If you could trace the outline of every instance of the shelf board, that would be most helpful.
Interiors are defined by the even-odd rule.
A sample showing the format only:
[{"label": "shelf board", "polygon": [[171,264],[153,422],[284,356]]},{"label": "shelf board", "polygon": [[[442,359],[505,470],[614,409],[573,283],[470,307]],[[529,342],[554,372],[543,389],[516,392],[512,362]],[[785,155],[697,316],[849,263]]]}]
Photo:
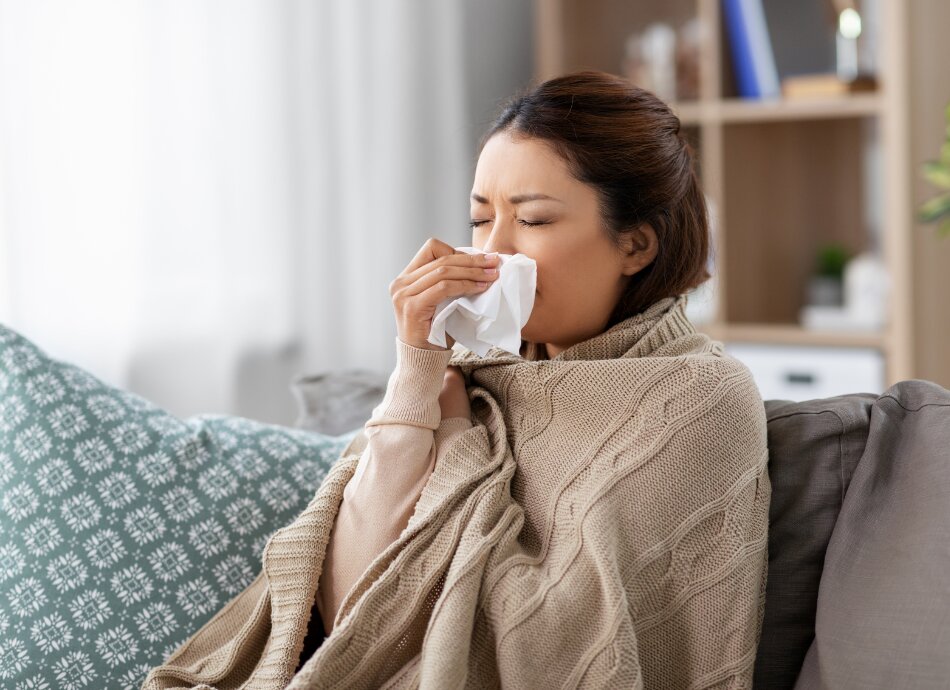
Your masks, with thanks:
[{"label": "shelf board", "polygon": [[815,120],[877,116],[883,111],[883,101],[879,93],[869,93],[833,97],[763,100],[732,98],[713,101],[694,101],[671,103],[671,107],[685,125],[696,125],[707,123],[730,123]]},{"label": "shelf board", "polygon": [[816,346],[827,347],[872,347],[884,350],[886,341],[885,334],[880,331],[853,332],[849,331],[824,331],[807,329],[795,324],[741,323],[723,324],[719,323],[695,324],[698,331],[706,333],[715,339],[725,342],[748,342],[764,344]]},{"label": "shelf board", "polygon": [[670,102],[669,104],[674,113],[678,116],[684,125],[697,125],[708,119],[706,115],[709,108],[708,104],[702,103],[698,101],[682,101],[680,102]]},{"label": "shelf board", "polygon": [[722,101],[720,107],[722,120],[727,122],[818,119],[858,117],[877,115],[881,111],[882,101],[879,95],[875,93],[822,98],[766,101],[756,101],[740,99],[727,99]]}]

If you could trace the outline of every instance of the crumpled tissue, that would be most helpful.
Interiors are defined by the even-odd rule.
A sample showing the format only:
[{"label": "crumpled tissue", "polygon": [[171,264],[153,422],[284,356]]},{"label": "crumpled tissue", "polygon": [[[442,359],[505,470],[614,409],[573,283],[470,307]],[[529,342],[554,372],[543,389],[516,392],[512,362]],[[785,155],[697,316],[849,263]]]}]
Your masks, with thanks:
[{"label": "crumpled tissue", "polygon": [[[428,342],[447,348],[446,333],[463,345],[480,356],[485,356],[492,347],[496,346],[515,355],[520,355],[521,339],[521,330],[528,320],[534,305],[537,274],[536,261],[519,253],[512,255],[499,253],[499,275],[488,288],[474,294],[447,299],[438,305],[432,320]],[[483,254],[487,252],[470,247],[456,247],[456,250],[472,254]]]}]

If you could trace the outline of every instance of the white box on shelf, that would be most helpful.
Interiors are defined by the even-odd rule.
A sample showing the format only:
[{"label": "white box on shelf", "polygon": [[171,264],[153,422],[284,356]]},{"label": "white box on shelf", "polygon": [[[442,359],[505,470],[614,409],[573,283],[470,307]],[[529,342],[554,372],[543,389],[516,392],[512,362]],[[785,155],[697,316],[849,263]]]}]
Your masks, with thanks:
[{"label": "white box on shelf", "polygon": [[800,311],[799,321],[804,329],[816,331],[857,332],[877,331],[884,327],[883,313],[873,312],[859,312],[845,307],[816,305],[805,305]]},{"label": "white box on shelf", "polygon": [[776,399],[799,401],[865,392],[880,394],[884,386],[884,359],[879,349],[864,347],[839,347],[793,346],[727,342],[723,344],[726,351],[749,368],[759,388],[763,400]]}]

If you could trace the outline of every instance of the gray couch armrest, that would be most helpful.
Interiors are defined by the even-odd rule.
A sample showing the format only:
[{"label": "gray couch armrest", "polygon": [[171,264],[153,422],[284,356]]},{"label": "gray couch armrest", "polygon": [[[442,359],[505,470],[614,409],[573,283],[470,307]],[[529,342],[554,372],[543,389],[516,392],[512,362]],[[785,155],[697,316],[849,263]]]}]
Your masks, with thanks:
[{"label": "gray couch armrest", "polygon": [[289,385],[298,407],[298,415],[294,427],[336,436],[341,435],[362,427],[372,414],[372,409],[382,401],[388,381],[388,374],[363,369],[352,369],[333,372],[324,372],[313,374],[297,374]]},{"label": "gray couch armrest", "polygon": [[911,379],[895,383],[872,404],[866,447],[852,475],[825,556],[818,598],[814,640],[806,656],[795,686],[796,690],[816,688],[904,688],[945,687],[950,674],[950,589],[948,585],[950,512],[950,390],[927,380]]}]

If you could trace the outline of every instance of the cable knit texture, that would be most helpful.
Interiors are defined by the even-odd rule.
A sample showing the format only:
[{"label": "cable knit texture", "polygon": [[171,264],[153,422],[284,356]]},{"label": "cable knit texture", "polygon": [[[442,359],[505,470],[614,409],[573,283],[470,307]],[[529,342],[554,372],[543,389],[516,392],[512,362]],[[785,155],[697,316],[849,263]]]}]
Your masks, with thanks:
[{"label": "cable knit texture", "polygon": [[686,295],[663,299],[604,332],[544,360],[526,359],[494,347],[484,358],[457,345],[448,364],[462,368],[471,401],[473,426],[455,437],[430,475],[405,531],[377,557],[348,592],[336,616],[333,632],[295,674],[333,520],[368,439],[360,433],[333,467],[307,508],[294,522],[276,532],[265,547],[262,573],[148,678],[143,688],[476,688],[499,687],[749,688],[764,611],[769,501],[767,430],[763,401],[747,366],[725,353],[720,343],[695,330],[684,314]]},{"label": "cable knit texture", "polygon": [[327,549],[319,582],[315,604],[322,623],[311,620],[304,650],[308,658],[314,644],[322,642],[320,635],[333,630],[335,617],[347,592],[378,554],[396,540],[406,525],[436,463],[457,434],[473,426],[469,417],[442,418],[438,400],[452,349],[436,350],[417,348],[396,337],[396,366],[389,378],[384,399],[374,409],[364,428],[367,443],[353,476],[347,484]]},{"label": "cable knit texture", "polygon": [[397,364],[390,377],[384,399],[374,410],[366,426],[389,424],[410,424],[435,431],[440,424],[441,412],[438,400],[447,366],[454,353],[452,349],[431,349],[415,348],[396,337]]}]

